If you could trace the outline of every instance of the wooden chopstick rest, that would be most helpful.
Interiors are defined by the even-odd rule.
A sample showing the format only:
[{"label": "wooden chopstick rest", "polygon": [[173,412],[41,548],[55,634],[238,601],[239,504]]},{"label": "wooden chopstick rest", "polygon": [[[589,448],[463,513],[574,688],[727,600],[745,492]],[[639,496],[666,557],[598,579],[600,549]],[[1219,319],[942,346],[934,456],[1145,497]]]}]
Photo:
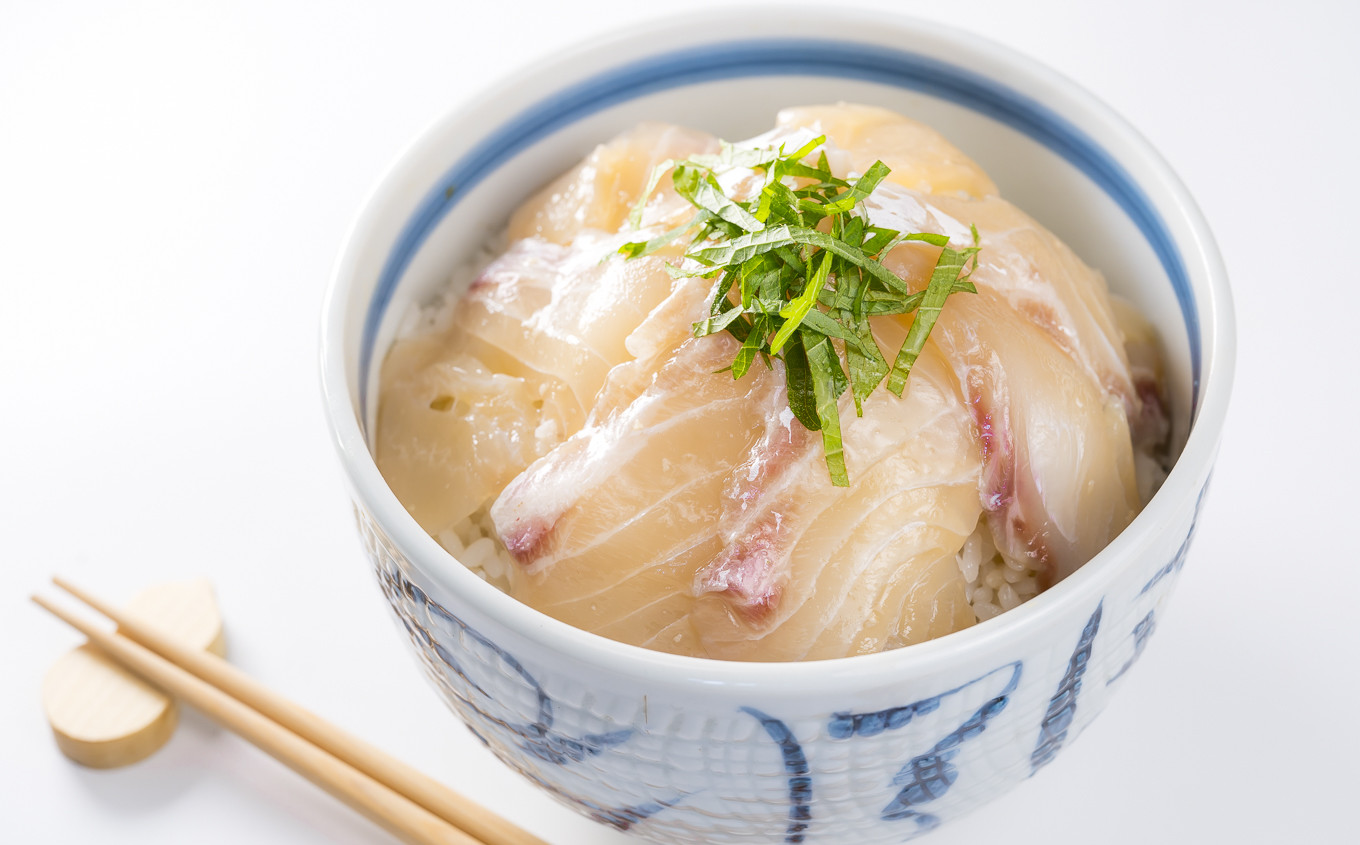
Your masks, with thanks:
[{"label": "wooden chopstick rest", "polygon": [[[90,641],[125,666],[260,748],[398,837],[406,845],[501,845],[501,840],[485,841],[474,837],[384,783],[350,766],[328,751],[287,728],[155,650],[121,634],[104,630],[101,626],[36,594],[31,599],[45,610],[88,636]],[[141,624],[64,581],[54,578],[54,582],[104,615],[127,623],[129,628],[176,655],[176,660],[191,656],[213,661],[196,652],[184,652]]]},{"label": "wooden chopstick rest", "polygon": [[[89,642],[60,657],[45,677],[42,690],[43,705],[59,749],[74,762],[96,768],[113,768],[140,761],[162,747],[174,731],[178,717],[176,701],[127,670]],[[210,582],[204,579],[155,585],[134,597],[125,608],[126,613],[186,647],[225,656],[225,641],[222,621]]]},{"label": "wooden chopstick rest", "polygon": [[[119,611],[103,600],[63,578],[53,576],[54,584],[91,608],[119,624],[119,632],[135,645],[146,649],[233,700],[322,751],[361,780],[370,778],[410,802],[419,814],[428,813],[487,845],[548,845],[543,840],[491,812],[367,742],[343,730],[273,692],[225,660],[203,652],[188,650]],[[34,601],[82,631],[93,631],[54,609],[35,596]],[[106,637],[89,634],[102,645]],[[276,751],[260,745],[278,758]]]}]

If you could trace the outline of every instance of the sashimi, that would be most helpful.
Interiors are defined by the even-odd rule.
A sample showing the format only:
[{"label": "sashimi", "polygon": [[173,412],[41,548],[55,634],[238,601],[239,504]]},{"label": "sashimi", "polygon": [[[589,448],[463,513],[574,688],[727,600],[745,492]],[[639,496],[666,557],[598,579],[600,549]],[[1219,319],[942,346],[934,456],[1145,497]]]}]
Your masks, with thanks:
[{"label": "sashimi", "polygon": [[[535,236],[556,244],[569,244],[585,231],[617,232],[623,226],[657,166],[669,161],[718,151],[718,140],[710,134],[661,123],[644,123],[595,148],[585,160],[527,201],[511,218],[508,235],[512,241]],[[672,223],[693,211],[687,203],[673,192],[663,178],[648,205],[643,221],[648,225]]]},{"label": "sashimi", "polygon": [[[662,171],[675,161],[720,150],[712,135],[649,123],[609,141],[526,203],[510,222],[510,247],[475,278],[465,297],[430,331],[399,340],[383,367],[377,446],[379,465],[400,499],[431,535],[481,513],[511,562],[502,580],[512,596],[552,617],[621,642],[692,656],[755,661],[823,660],[905,646],[967,627],[1022,599],[1013,588],[978,587],[981,548],[1019,584],[1050,586],[1092,557],[1127,525],[1144,501],[1168,432],[1157,334],[1139,314],[1112,300],[1102,278],[1041,225],[996,195],[996,186],[971,159],[930,128],[883,109],[842,104],[784,110],[774,130],[735,149],[800,148],[824,134],[825,168],[852,181],[883,162],[892,172],[853,207],[875,227],[947,236],[951,250],[981,247],[968,269],[975,291],[949,295],[914,361],[901,398],[885,390],[817,396],[817,416],[838,420],[834,433],[809,431],[790,405],[806,385],[778,349],[754,356],[740,379],[728,372],[746,335],[696,331],[695,326],[742,297],[717,300],[683,237],[635,259],[614,255],[622,244],[653,238],[696,215],[694,188],[676,190]],[[716,172],[699,223],[723,213],[755,232],[762,225],[748,216],[770,184],[766,170],[732,166]],[[913,292],[925,293],[943,253],[939,241],[902,243],[879,258]],[[859,326],[892,360],[920,316],[888,311]],[[800,284],[763,314],[814,314],[823,334],[834,329]],[[804,167],[790,183],[815,211],[815,195],[835,182]],[[840,334],[831,354],[846,357],[865,337]],[[806,249],[780,252],[780,262],[813,261]],[[846,471],[840,482],[831,470],[833,446]],[[849,309],[848,303],[824,296],[819,307]],[[839,231],[827,219],[809,238]]]},{"label": "sashimi", "polygon": [[782,383],[769,371],[743,381],[711,376],[732,353],[728,339],[684,342],[656,371],[647,388],[631,402],[591,423],[512,481],[490,511],[505,545],[521,566],[510,578],[512,595],[563,621],[613,638],[686,654],[704,654],[688,619],[694,603],[693,574],[722,550],[718,527],[727,473],[747,458],[768,413],[782,397]]},{"label": "sashimi", "polygon": [[610,368],[631,358],[624,342],[651,309],[666,301],[675,286],[660,257],[603,264],[598,260],[606,246],[587,246],[587,237],[575,251],[535,238],[520,240],[480,274],[442,329],[399,340],[386,360],[381,378],[377,452],[378,465],[398,496],[426,530],[433,534],[460,521],[488,503],[505,483],[545,451],[581,427]]},{"label": "sashimi", "polygon": [[776,124],[779,129],[803,128],[828,137],[831,146],[848,154],[847,169],[863,174],[877,159],[883,161],[892,171],[888,178],[902,187],[925,194],[979,197],[995,194],[997,189],[992,179],[965,154],[933,128],[886,109],[858,104],[839,103],[834,105],[789,108],[779,111]]},{"label": "sashimi", "polygon": [[976,491],[980,457],[969,419],[944,360],[931,350],[918,360],[909,388],[901,400],[882,391],[869,397],[859,418],[847,399],[845,437],[851,487],[838,489],[830,483],[817,440],[788,417],[771,417],[764,438],[730,477],[719,527],[724,550],[698,573],[695,625],[710,657],[748,660],[798,660],[848,656],[916,642],[966,627],[974,622],[955,555],[974,528],[981,508]]},{"label": "sashimi", "polygon": [[1121,403],[1094,383],[1080,364],[1066,355],[1045,332],[1006,306],[996,292],[980,287],[979,295],[952,301],[932,333],[932,341],[952,366],[974,422],[985,463],[978,487],[997,547],[1010,559],[1028,561],[1046,586],[1063,579],[1102,548],[1130,522],[1140,507],[1127,420]]}]

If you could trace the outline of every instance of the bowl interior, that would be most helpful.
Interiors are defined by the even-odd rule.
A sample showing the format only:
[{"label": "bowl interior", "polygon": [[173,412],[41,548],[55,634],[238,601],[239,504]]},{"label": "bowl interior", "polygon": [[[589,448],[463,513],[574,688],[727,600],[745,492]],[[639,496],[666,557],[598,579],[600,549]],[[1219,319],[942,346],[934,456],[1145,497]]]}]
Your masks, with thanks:
[{"label": "bowl interior", "polygon": [[696,47],[614,66],[508,107],[481,105],[430,130],[407,159],[421,164],[398,169],[394,194],[404,213],[386,245],[377,237],[367,259],[372,288],[355,290],[352,341],[358,366],[350,371],[358,401],[356,411],[371,444],[379,363],[411,308],[440,296],[454,270],[493,243],[513,210],[534,191],[579,161],[594,146],[642,120],[658,120],[704,129],[730,140],[767,131],[781,107],[835,101],[863,102],[893,109],[936,127],[991,174],[1006,197],[1054,231],[1089,264],[1103,271],[1114,291],[1134,302],[1157,326],[1166,349],[1176,449],[1185,442],[1195,398],[1200,360],[1197,306],[1172,228],[1144,189],[1137,158],[1121,154],[1119,137],[1103,137],[1100,122],[1084,126],[1039,101],[1053,81],[1021,74],[1004,83],[909,50],[836,41],[768,39],[753,57],[753,43]]}]

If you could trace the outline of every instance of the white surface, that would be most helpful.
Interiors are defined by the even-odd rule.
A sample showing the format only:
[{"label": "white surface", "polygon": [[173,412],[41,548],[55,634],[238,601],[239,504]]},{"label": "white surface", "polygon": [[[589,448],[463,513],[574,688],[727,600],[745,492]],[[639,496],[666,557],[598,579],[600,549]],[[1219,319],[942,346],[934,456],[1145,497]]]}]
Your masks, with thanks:
[{"label": "white surface", "polygon": [[[405,653],[360,551],[319,406],[314,347],[322,287],[352,214],[388,163],[425,124],[490,78],[603,27],[658,14],[637,4],[584,0],[571,4],[401,3],[339,8],[338,4],[7,4],[0,8],[0,431],[0,520],[9,576],[0,599],[0,737],[0,840],[7,842],[383,843],[385,835],[253,748],[189,715],[164,751],[130,769],[95,773],[66,762],[48,737],[37,697],[43,670],[78,638],[25,602],[56,571],[120,600],[152,581],[207,573],[219,589],[233,661],[265,682],[561,845],[629,842],[558,807],[495,762],[438,702]],[[1360,60],[1351,42],[1360,28],[1360,7],[1345,2],[1231,3],[1071,6],[1052,1],[863,4],[968,27],[1048,62],[1112,104],[1160,147],[1206,210],[1233,277],[1241,338],[1236,392],[1214,484],[1180,588],[1147,653],[1100,720],[1034,781],[925,840],[944,845],[1004,834],[1008,843],[1345,841],[1355,837],[1352,806],[1360,744],[1358,649],[1352,621],[1360,573],[1343,517],[1360,463],[1349,426],[1360,414],[1350,328],[1360,300],[1349,259],[1360,180]]]}]

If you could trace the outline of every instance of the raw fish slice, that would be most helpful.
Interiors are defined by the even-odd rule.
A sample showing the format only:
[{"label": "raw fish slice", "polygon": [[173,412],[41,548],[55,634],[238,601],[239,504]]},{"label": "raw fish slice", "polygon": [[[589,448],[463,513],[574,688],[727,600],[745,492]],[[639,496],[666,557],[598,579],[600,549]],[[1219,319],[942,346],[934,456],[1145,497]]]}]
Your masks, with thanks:
[{"label": "raw fish slice", "polygon": [[[912,230],[948,233],[960,247],[971,239],[959,233],[975,211],[983,247],[973,279],[980,293],[951,295],[930,338],[951,363],[964,390],[982,445],[985,462],[981,492],[996,544],[1010,559],[1030,561],[1046,585],[1060,580],[1104,547],[1131,521],[1139,506],[1128,419],[1143,420],[1143,401],[1136,393],[1113,309],[1102,280],[1039,225],[998,198],[970,201],[934,197],[898,196],[886,190],[868,207],[872,219]],[[917,290],[925,286],[937,252],[920,244],[897,248],[884,262]],[[898,334],[883,345],[898,349],[910,320],[899,320]]]},{"label": "raw fish slice", "polygon": [[[569,244],[585,230],[618,232],[623,226],[656,166],[668,160],[678,160],[719,150],[718,139],[707,133],[664,124],[648,123],[636,127],[595,148],[582,163],[546,187],[512,215],[508,235],[512,241],[534,236],[559,244]],[[660,180],[656,194],[650,199],[643,219],[644,225],[673,225],[693,214],[693,207],[674,192],[668,177]]]},{"label": "raw fish slice", "polygon": [[783,109],[776,119],[780,129],[805,128],[816,134],[825,134],[833,144],[850,154],[850,170],[862,174],[877,160],[882,160],[892,171],[888,179],[902,186],[922,193],[955,194],[971,197],[987,196],[997,192],[994,182],[967,156],[931,127],[882,108],[841,103]]},{"label": "raw fish slice", "polygon": [[820,440],[785,413],[773,418],[750,459],[733,473],[720,528],[723,551],[697,574],[695,625],[708,656],[727,659],[778,661],[831,658],[880,651],[889,645],[916,642],[966,627],[975,621],[955,555],[974,528],[982,508],[976,492],[981,461],[971,424],[946,362],[929,349],[919,359],[903,399],[878,390],[864,403],[864,417],[856,417],[848,397],[841,409],[850,488],[832,487]]},{"label": "raw fish slice", "polygon": [[[511,572],[511,595],[567,623],[620,640],[684,654],[702,654],[691,626],[686,621],[692,608],[694,572],[721,551],[716,532],[727,473],[746,458],[770,410],[785,399],[782,379],[762,368],[740,381],[714,375],[735,353],[735,341],[725,335],[683,342],[656,372],[653,380],[634,401],[592,423],[527,469],[504,490],[490,511],[498,533],[521,566]],[[665,630],[666,642],[653,642]]]},{"label": "raw fish slice", "polygon": [[449,355],[440,338],[427,336],[396,343],[384,362],[381,381],[376,458],[382,474],[397,496],[423,529],[435,536],[475,511],[543,451],[534,434],[540,418],[533,404],[539,397],[520,379],[490,372],[477,360],[462,354]]},{"label": "raw fish slice", "polygon": [[670,295],[652,310],[624,340],[625,347],[634,360],[623,363],[611,370],[605,384],[597,395],[591,414],[592,419],[603,420],[616,413],[639,396],[651,384],[657,370],[682,344],[691,339],[693,322],[704,315],[711,295],[707,284],[691,282],[676,284]]},{"label": "raw fish slice", "polygon": [[560,246],[535,238],[521,240],[480,275],[459,307],[450,344],[462,344],[494,370],[523,378],[533,385],[541,385],[547,402],[564,419],[564,436],[580,428],[610,368],[631,358],[624,342],[646,315],[670,295],[675,283],[665,269],[664,258],[650,257],[632,260],[606,259],[617,246],[618,239],[584,236],[568,247]]},{"label": "raw fish slice", "polygon": [[[974,622],[954,556],[981,512],[976,490],[980,457],[950,372],[936,353],[925,354],[905,400],[875,395],[859,420],[847,403],[847,455],[854,486],[845,491],[831,487],[819,440],[793,421],[786,408],[781,371],[755,370],[740,382],[712,376],[730,358],[734,344],[723,336],[686,342],[638,399],[613,417],[586,428],[515,479],[491,509],[498,531],[522,567],[511,578],[513,596],[565,622],[617,639],[677,653],[748,660],[814,659],[877,651],[891,642],[915,642]],[[655,550],[641,560],[638,549]]]},{"label": "raw fish slice", "polygon": [[[1128,426],[1122,404],[1092,380],[1088,371],[1053,342],[1049,335],[1012,310],[1000,295],[982,286],[977,295],[956,295],[949,298],[930,337],[953,368],[979,437],[984,463],[980,492],[997,547],[1010,559],[1029,561],[1045,585],[1061,580],[1097,553],[1131,521],[1139,505]],[[903,337],[908,322],[899,320]]]},{"label": "raw fish slice", "polygon": [[946,215],[975,224],[982,234],[984,246],[973,281],[1002,294],[1013,309],[1048,334],[1055,343],[1089,370],[1097,383],[1121,401],[1131,422],[1143,417],[1142,401],[1131,376],[1129,361],[1106,283],[1101,275],[1089,267],[1053,234],[1016,207],[997,197],[969,201],[945,197],[930,197],[930,203]]},{"label": "raw fish slice", "polygon": [[883,109],[843,104],[788,109],[780,113],[779,126],[827,133],[829,139],[850,156],[851,168],[861,173],[879,158],[892,169],[889,180],[920,193],[914,197],[883,186],[866,205],[872,222],[905,231],[942,232],[961,244],[967,243],[966,229],[971,223],[981,231],[984,247],[974,282],[1004,293],[1012,307],[1049,333],[1055,342],[1089,369],[1098,383],[1122,402],[1140,443],[1156,436],[1165,418],[1159,407],[1145,415],[1139,391],[1132,381],[1128,360],[1104,280],[1049,231],[1007,201],[995,196],[996,188],[980,169],[934,130]]},{"label": "raw fish slice", "polygon": [[1012,307],[1043,328],[1064,349],[1090,369],[1097,382],[1120,399],[1131,422],[1143,420],[1142,402],[1130,376],[1128,361],[1103,277],[1083,263],[1067,246],[1029,216],[998,196],[994,185],[977,166],[932,129],[883,109],[845,104],[789,109],[780,113],[779,125],[823,132],[850,157],[852,169],[862,173],[877,157],[893,170],[888,179],[915,192],[906,194],[881,186],[866,206],[873,223],[905,231],[939,231],[966,245],[968,225],[977,225],[984,248],[973,280],[1005,294]]},{"label": "raw fish slice", "polygon": [[[670,308],[692,309],[664,267],[664,257],[603,261],[625,238],[585,234],[566,247],[535,238],[520,240],[479,275],[442,332],[398,340],[383,366],[377,445],[378,465],[396,493],[424,529],[435,535],[476,511],[531,462],[582,426],[610,369],[633,358],[628,340],[653,309],[672,301]],[[634,349],[656,354],[643,340],[633,340]]]}]

